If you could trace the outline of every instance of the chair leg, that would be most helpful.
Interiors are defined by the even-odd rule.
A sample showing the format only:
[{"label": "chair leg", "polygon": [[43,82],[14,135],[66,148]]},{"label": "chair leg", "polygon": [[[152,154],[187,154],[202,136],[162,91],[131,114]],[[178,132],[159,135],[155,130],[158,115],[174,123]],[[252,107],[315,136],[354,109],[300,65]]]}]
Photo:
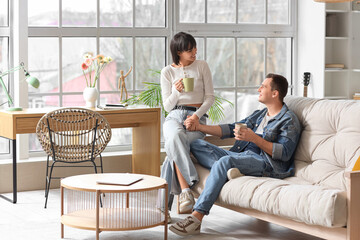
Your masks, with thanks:
[{"label": "chair leg", "polygon": [[48,183],[48,176],[49,162],[49,154],[47,157],[46,169],[46,173],[45,186],[45,192],[44,196],[46,197],[47,193]]},{"label": "chair leg", "polygon": [[103,173],[103,166],[102,157],[100,153],[100,165],[101,173]]},{"label": "chair leg", "polygon": [[51,166],[50,173],[48,180],[48,182],[46,192],[46,196],[45,196],[46,198],[44,208],[47,208],[48,195],[49,195],[50,186],[52,173],[55,162],[56,161],[54,161]]}]

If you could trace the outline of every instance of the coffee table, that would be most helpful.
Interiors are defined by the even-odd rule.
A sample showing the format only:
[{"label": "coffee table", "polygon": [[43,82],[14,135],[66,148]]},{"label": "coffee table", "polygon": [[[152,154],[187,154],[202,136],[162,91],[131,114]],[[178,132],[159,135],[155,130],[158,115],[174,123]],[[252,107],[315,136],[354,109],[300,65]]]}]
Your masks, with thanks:
[{"label": "coffee table", "polygon": [[[168,208],[167,204],[160,203],[161,199],[165,199],[165,203],[168,203],[167,196],[168,187],[165,180],[161,178],[149,175],[122,173],[107,173],[105,174],[91,174],[79,175],[65,178],[61,180],[61,238],[64,238],[64,225],[76,228],[96,231],[96,239],[99,240],[99,233],[103,231],[119,231],[136,230],[154,227],[160,225],[164,225],[164,239],[167,239],[167,214]],[[103,180],[116,179],[130,177],[140,176],[143,179],[128,186],[100,184],[96,183]],[[165,211],[160,211],[160,205],[164,205]]]}]

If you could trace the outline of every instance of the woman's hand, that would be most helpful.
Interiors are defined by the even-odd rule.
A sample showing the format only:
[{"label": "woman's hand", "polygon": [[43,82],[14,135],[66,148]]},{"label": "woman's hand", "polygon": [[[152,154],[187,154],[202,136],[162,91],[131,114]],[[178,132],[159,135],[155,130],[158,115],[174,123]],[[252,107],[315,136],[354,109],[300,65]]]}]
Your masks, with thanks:
[{"label": "woman's hand", "polygon": [[181,93],[183,91],[184,87],[182,80],[182,78],[178,80],[174,83],[175,87],[176,90]]},{"label": "woman's hand", "polygon": [[197,131],[198,129],[199,123],[199,119],[197,115],[195,114],[191,115],[193,116],[187,116],[187,118],[184,122],[184,124],[187,130],[192,131]]}]

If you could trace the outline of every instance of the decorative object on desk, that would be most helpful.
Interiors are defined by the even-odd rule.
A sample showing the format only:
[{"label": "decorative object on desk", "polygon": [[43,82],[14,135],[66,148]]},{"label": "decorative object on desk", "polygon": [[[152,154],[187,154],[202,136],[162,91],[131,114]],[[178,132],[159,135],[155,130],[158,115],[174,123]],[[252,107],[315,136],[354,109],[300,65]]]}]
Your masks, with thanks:
[{"label": "decorative object on desk", "polygon": [[125,101],[124,99],[125,103],[128,98],[127,90],[126,87],[125,82],[125,78],[129,75],[132,70],[132,65],[129,70],[125,75],[125,76],[123,75],[124,71],[122,70],[120,70],[120,75],[118,83],[118,89],[121,91],[120,96],[120,102],[123,102],[123,93],[125,90]]},{"label": "decorative object on desk", "polygon": [[96,83],[99,78],[100,74],[107,64],[111,62],[112,58],[108,56],[109,57],[104,57],[104,55],[100,54],[95,57],[94,58],[92,53],[87,53],[82,57],[84,57],[84,61],[81,66],[86,82],[86,87],[84,90],[83,95],[84,99],[86,102],[86,107],[90,107],[93,108],[95,107],[95,103],[97,99],[99,94],[97,89],[94,87],[96,87]]},{"label": "decorative object on desk", "polygon": [[306,97],[307,97],[308,89],[307,89],[310,82],[310,74],[311,76],[310,72],[304,72],[303,81],[304,87],[303,96]]},{"label": "decorative object on desk", "polygon": [[95,103],[99,95],[97,88],[90,87],[86,87],[83,92],[83,97],[86,103],[86,107],[93,108],[95,107]]},{"label": "decorative object on desk", "polygon": [[9,108],[7,108],[7,111],[20,111],[23,109],[20,107],[11,107],[13,104],[13,100],[8,91],[3,81],[2,77],[3,77],[13,72],[23,69],[24,71],[25,78],[27,83],[35,88],[38,88],[40,85],[40,81],[36,78],[30,75],[26,69],[25,70],[24,64],[22,61],[19,66],[15,67],[4,72],[1,72],[0,70],[0,83],[6,94],[8,101],[7,101]]},{"label": "decorative object on desk", "polygon": [[[166,112],[163,106],[162,101],[161,88],[160,83],[142,82],[145,86],[145,90],[137,95],[133,95],[125,101],[129,104],[144,104],[150,107],[158,107],[160,106],[165,117],[167,116],[168,112]],[[213,123],[217,123],[225,117],[223,110],[225,110],[221,104],[225,102],[229,103],[232,108],[234,105],[233,103],[221,97],[215,95],[215,99],[214,103],[211,107],[208,112],[209,118]],[[152,70],[148,71],[153,75],[160,75],[160,71]]]}]

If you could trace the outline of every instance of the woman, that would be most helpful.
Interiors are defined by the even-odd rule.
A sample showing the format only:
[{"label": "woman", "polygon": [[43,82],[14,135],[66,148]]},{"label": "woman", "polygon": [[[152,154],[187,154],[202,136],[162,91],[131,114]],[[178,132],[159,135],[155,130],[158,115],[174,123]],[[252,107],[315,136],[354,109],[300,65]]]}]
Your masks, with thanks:
[{"label": "woman", "polygon": [[[206,113],[214,102],[214,93],[211,73],[207,63],[202,60],[196,60],[197,47],[194,37],[189,34],[182,32],[178,32],[171,41],[170,46],[173,62],[161,70],[161,82],[162,96],[164,108],[169,113],[163,125],[163,130],[165,141],[165,148],[167,155],[161,171],[161,177],[167,180],[169,188],[169,211],[171,208],[174,193],[176,195],[180,194],[180,199],[178,203],[178,209],[179,213],[187,213],[191,211],[195,201],[190,189],[199,179],[193,163],[190,158],[190,144],[193,140],[206,137],[203,133],[198,131],[187,131],[184,125],[191,125],[192,119],[199,119],[200,123],[206,124]],[[183,78],[187,77],[194,78],[194,87],[192,92],[184,92]]]}]

